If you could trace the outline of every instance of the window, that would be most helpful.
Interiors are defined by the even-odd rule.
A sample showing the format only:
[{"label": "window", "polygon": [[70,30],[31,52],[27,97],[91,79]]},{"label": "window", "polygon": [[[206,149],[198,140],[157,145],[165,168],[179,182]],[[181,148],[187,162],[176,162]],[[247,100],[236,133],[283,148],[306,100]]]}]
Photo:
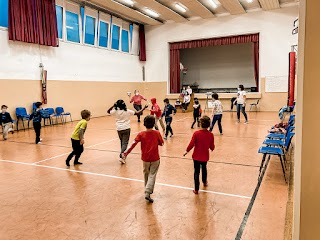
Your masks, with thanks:
[{"label": "window", "polygon": [[66,11],[66,22],[67,36],[67,40],[73,42],[80,43],[79,28],[79,18],[78,14],[72,12]]},{"label": "window", "polygon": [[119,46],[120,34],[120,27],[116,25],[112,25],[112,40],[111,45],[112,49],[119,50]]},{"label": "window", "polygon": [[56,11],[57,23],[58,35],[59,39],[62,39],[63,38],[62,34],[63,30],[62,32],[63,24],[63,8],[60,6],[56,5]]},{"label": "window", "polygon": [[8,27],[8,0],[0,0],[0,26],[3,27]]},{"label": "window", "polygon": [[129,52],[129,33],[128,31],[123,29],[122,31],[121,42],[121,47],[123,52]]},{"label": "window", "polygon": [[105,22],[101,21],[100,20],[100,24],[99,41],[99,46],[104,47],[108,47],[108,36],[109,24]]},{"label": "window", "polygon": [[133,24],[130,24],[129,28],[130,34],[130,46],[132,46],[132,42],[133,28]]},{"label": "window", "polygon": [[90,16],[86,16],[85,27],[85,39],[84,41],[86,44],[95,45],[95,18],[94,18]]}]

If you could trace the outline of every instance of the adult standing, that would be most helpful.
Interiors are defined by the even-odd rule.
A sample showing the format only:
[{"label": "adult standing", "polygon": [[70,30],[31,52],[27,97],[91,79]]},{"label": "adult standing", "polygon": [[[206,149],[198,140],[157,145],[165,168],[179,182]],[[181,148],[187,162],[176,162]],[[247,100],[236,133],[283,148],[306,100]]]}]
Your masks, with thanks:
[{"label": "adult standing", "polygon": [[[130,103],[134,102],[133,103],[133,108],[134,106],[135,110],[139,112],[142,108],[142,100],[148,101],[147,100],[147,99],[141,95],[140,94],[138,90],[135,90],[134,92],[134,96],[131,98]],[[140,122],[140,118],[143,113],[144,112],[140,112],[142,113],[137,115],[138,121],[139,122]]]},{"label": "adult standing", "polygon": [[193,90],[192,92],[192,88],[189,86],[188,85],[186,90],[187,92],[191,97]]},{"label": "adult standing", "polygon": [[244,87],[243,85],[239,85],[237,96],[237,98],[235,102],[234,101],[234,105],[236,101],[237,109],[237,122],[240,123],[240,111],[241,111],[245,118],[245,124],[249,123],[248,122],[248,120],[247,115],[245,111],[246,101],[246,91],[244,91]]}]

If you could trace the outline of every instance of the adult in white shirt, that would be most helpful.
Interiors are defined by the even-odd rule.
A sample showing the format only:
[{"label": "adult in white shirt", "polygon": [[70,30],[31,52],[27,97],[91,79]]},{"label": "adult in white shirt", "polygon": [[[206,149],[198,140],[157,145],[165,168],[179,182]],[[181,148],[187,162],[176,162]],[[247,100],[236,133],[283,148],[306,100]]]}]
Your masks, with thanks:
[{"label": "adult in white shirt", "polygon": [[184,97],[183,102],[182,106],[183,104],[183,110],[187,110],[188,106],[190,103],[191,99],[189,93],[187,93]]},{"label": "adult in white shirt", "polygon": [[131,129],[130,128],[130,117],[134,115],[141,115],[144,109],[145,110],[148,106],[146,105],[145,107],[138,111],[134,111],[127,109],[127,107],[124,101],[122,100],[118,100],[113,106],[108,109],[107,113],[115,117],[116,119],[116,127],[118,134],[120,140],[121,146],[120,158],[119,161],[124,164],[125,162],[126,161],[122,159],[122,154],[126,151],[128,144],[130,136]]},{"label": "adult in white shirt", "polygon": [[240,111],[242,112],[245,118],[245,124],[249,123],[248,122],[248,120],[247,115],[245,111],[246,101],[246,91],[244,91],[244,87],[243,85],[239,85],[237,96],[237,98],[235,102],[233,103],[237,102],[237,122],[240,123]]},{"label": "adult in white shirt", "polygon": [[192,91],[192,90],[190,86],[189,87],[188,85],[186,90],[191,97]]}]

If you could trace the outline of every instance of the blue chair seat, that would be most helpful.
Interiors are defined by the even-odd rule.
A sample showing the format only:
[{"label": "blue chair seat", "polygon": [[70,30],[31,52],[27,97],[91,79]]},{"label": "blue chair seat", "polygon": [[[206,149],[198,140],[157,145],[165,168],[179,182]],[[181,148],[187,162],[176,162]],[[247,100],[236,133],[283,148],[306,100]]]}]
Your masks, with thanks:
[{"label": "blue chair seat", "polygon": [[283,155],[284,153],[282,149],[281,148],[271,147],[260,147],[258,153],[266,154],[279,155]]},{"label": "blue chair seat", "polygon": [[265,139],[263,143],[263,144],[270,145],[284,146],[285,143],[281,140],[273,139]]},{"label": "blue chair seat", "polygon": [[285,134],[281,134],[271,133],[269,134],[265,137],[269,138],[284,139],[285,138]]}]

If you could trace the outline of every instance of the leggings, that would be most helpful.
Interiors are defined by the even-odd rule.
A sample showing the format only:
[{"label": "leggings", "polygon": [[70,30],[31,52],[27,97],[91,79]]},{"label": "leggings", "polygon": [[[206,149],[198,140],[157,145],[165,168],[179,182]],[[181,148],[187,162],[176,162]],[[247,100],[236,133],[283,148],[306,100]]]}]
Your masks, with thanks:
[{"label": "leggings", "polygon": [[125,152],[127,148],[130,137],[130,135],[131,129],[128,129],[124,130],[118,131],[118,135],[120,140],[121,146],[121,150],[120,157],[121,159],[121,154]]},{"label": "leggings", "polygon": [[195,190],[197,191],[199,190],[200,180],[199,182],[200,172],[200,167],[202,170],[202,181],[204,184],[207,183],[207,162],[203,162],[195,160],[194,161],[194,178]]},{"label": "leggings", "polygon": [[166,131],[165,136],[167,137],[170,131],[171,135],[173,135],[173,132],[171,127],[172,119],[173,121],[172,117],[167,117],[165,118],[166,126]]}]

